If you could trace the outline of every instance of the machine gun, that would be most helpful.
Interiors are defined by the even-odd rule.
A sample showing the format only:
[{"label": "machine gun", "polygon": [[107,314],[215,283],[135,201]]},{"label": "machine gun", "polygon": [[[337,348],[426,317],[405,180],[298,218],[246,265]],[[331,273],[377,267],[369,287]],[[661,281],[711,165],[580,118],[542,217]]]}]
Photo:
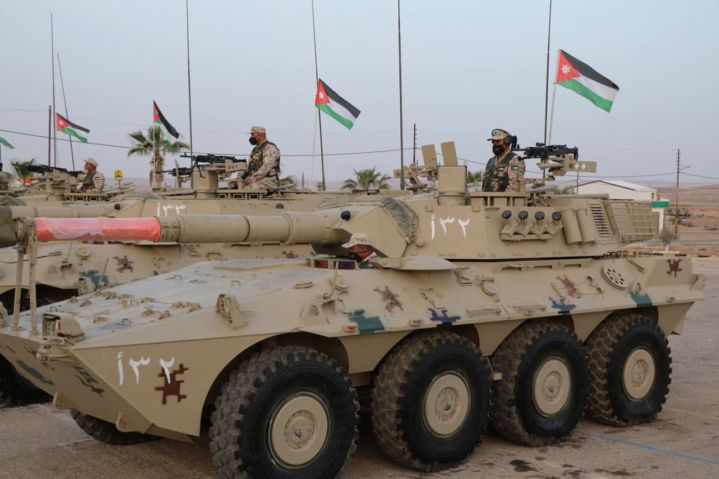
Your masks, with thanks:
[{"label": "machine gun", "polygon": [[240,172],[240,177],[244,178],[247,170],[247,160],[230,155],[206,154],[188,155],[190,154],[181,154],[182,158],[191,158],[190,175],[193,170],[197,169],[202,178],[202,170],[214,170],[219,172],[223,176],[228,176],[232,173],[236,172]]},{"label": "machine gun", "polygon": [[568,172],[573,172],[592,173],[596,172],[596,162],[590,161],[578,161],[578,148],[564,145],[546,145],[542,143],[537,143],[533,146],[524,148],[518,147],[512,151],[521,152],[523,159],[536,158],[540,160],[536,165],[543,173],[543,178],[539,180],[529,180],[536,185],[534,186],[543,185],[546,180],[552,181],[558,176],[563,176]]},{"label": "machine gun", "polygon": [[[53,166],[38,164],[33,164],[29,165],[24,166],[29,172],[42,174],[42,175],[59,173],[67,175],[76,178],[80,175],[84,173],[83,171],[69,170],[65,168]],[[14,163],[13,166],[17,166]]]}]

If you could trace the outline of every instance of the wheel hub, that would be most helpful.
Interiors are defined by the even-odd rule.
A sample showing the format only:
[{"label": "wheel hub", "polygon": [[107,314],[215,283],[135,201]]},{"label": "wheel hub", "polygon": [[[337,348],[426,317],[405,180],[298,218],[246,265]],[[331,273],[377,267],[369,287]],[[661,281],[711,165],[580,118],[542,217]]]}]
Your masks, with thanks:
[{"label": "wheel hub", "polygon": [[277,408],[270,421],[270,448],[275,458],[286,465],[291,466],[300,466],[313,460],[323,448],[327,439],[329,427],[329,421],[327,409],[323,401],[318,397],[312,394],[297,394],[287,399]]},{"label": "wheel hub", "polygon": [[656,365],[653,356],[647,349],[641,348],[636,348],[628,355],[623,368],[623,388],[628,397],[633,400],[639,400],[644,398],[650,391],[652,387],[656,373]]},{"label": "wheel hub", "polygon": [[468,416],[471,397],[469,386],[463,377],[455,373],[445,373],[434,378],[425,395],[424,402],[424,416],[425,422],[431,432],[438,436],[444,437],[451,436],[459,430]]},{"label": "wheel hub", "polygon": [[564,408],[570,395],[571,389],[571,376],[570,369],[566,362],[563,358],[556,357],[552,357],[545,360],[538,368],[534,378],[533,397],[535,406],[540,413],[545,416],[551,416],[556,414]]}]

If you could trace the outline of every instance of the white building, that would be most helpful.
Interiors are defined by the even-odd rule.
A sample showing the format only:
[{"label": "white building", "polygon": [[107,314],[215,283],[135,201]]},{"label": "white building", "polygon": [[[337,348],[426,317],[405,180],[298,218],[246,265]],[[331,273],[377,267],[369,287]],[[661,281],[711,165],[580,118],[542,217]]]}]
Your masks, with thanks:
[{"label": "white building", "polygon": [[620,180],[593,180],[579,184],[577,194],[608,194],[611,199],[628,199],[642,201],[658,201],[658,195],[656,189]]},{"label": "white building", "polygon": [[650,201],[652,204],[652,211],[658,214],[659,218],[659,229],[663,229],[665,214],[666,209],[669,207],[669,201],[661,199],[658,194],[656,189],[620,180],[593,180],[578,184],[580,186],[572,188],[579,194],[608,194],[610,199],[625,199],[641,201]]}]

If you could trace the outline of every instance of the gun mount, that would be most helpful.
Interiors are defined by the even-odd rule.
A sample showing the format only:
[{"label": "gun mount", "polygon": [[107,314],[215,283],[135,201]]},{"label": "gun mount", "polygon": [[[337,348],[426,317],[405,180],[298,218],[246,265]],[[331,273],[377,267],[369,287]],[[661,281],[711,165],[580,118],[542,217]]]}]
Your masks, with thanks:
[{"label": "gun mount", "polygon": [[115,199],[119,196],[130,192],[135,187],[130,184],[123,185],[119,177],[116,188],[105,187],[102,192],[75,192],[74,188],[84,176],[85,172],[61,167],[38,164],[31,164],[22,166],[34,175],[25,184],[23,189],[10,192],[14,195],[21,195],[24,201],[32,203],[46,203],[54,201],[59,203],[70,201],[81,203],[95,203]]},{"label": "gun mount", "polygon": [[230,185],[232,184],[232,175],[236,176],[241,179],[246,175],[247,167],[247,163],[246,159],[241,159],[234,156],[213,154],[199,154],[195,155],[183,154],[182,157],[191,159],[191,165],[188,170],[184,169],[181,174],[179,167],[175,169],[174,177],[185,181],[190,180],[195,191],[202,192],[216,192],[220,186],[220,182],[223,181]]},{"label": "gun mount", "polygon": [[[53,396],[56,407],[70,409],[79,426],[97,439],[112,443],[141,442],[151,435],[188,441],[207,434],[217,469],[227,477],[239,473],[238,464],[264,475],[297,474],[311,477],[338,475],[353,449],[357,433],[358,389],[371,396],[372,421],[381,447],[393,459],[413,468],[441,467],[463,460],[478,444],[492,416],[498,434],[523,445],[545,445],[558,441],[575,427],[589,402],[588,414],[600,422],[623,426],[649,421],[659,414],[668,392],[671,357],[666,337],[681,332],[688,308],[702,297],[703,279],[681,258],[632,255],[623,250],[626,243],[654,237],[649,204],[587,196],[539,196],[526,193],[468,193],[464,166],[439,167],[437,193],[394,198],[350,196],[325,203],[312,212],[284,212],[278,215],[188,216],[174,218],[18,219],[16,236],[31,254],[38,241],[71,238],[193,242],[271,240],[284,244],[311,243],[316,251],[336,255],[304,259],[242,260],[198,263],[180,270],[104,290],[0,320],[0,354],[28,380]],[[341,244],[358,231],[369,236],[378,255],[365,270],[342,256]],[[202,428],[211,409],[210,429]]]},{"label": "gun mount", "polygon": [[524,148],[518,147],[513,149],[513,151],[522,152],[522,159],[538,158],[537,167],[542,171],[543,175],[542,179],[534,179],[527,181],[537,186],[542,186],[548,181],[554,181],[556,177],[563,176],[569,172],[588,173],[592,173],[596,172],[596,162],[590,161],[578,161],[579,155],[577,147],[568,147],[565,145],[545,145],[542,143],[537,143],[533,146]]}]

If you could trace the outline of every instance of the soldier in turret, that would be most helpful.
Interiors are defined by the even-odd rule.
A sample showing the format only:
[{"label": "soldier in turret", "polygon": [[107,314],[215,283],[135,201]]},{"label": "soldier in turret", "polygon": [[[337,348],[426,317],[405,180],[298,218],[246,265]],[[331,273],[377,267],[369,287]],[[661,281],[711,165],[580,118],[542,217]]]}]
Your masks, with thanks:
[{"label": "soldier in turret", "polygon": [[374,265],[369,260],[378,256],[367,235],[363,233],[355,233],[351,235],[350,240],[342,245],[342,247],[350,251],[351,257],[357,261],[360,269],[373,269]]},{"label": "soldier in turret", "polygon": [[502,129],[494,129],[491,133],[491,137],[487,140],[492,142],[492,150],[495,156],[492,157],[487,164],[482,179],[482,190],[486,192],[520,192],[524,191],[524,182],[525,166],[523,161],[520,156],[511,151],[512,145],[516,144],[516,137],[512,135],[507,131]]},{"label": "soldier in turret", "polygon": [[96,159],[90,157],[85,160],[85,176],[82,182],[76,186],[76,192],[86,192],[99,193],[103,190],[105,179],[104,175],[97,170],[98,163]]},{"label": "soldier in turret", "polygon": [[260,126],[254,126],[251,128],[249,141],[254,147],[249,158],[247,174],[243,182],[244,188],[257,189],[276,189],[279,185],[280,155],[280,151],[275,144],[267,140],[266,129]]}]

